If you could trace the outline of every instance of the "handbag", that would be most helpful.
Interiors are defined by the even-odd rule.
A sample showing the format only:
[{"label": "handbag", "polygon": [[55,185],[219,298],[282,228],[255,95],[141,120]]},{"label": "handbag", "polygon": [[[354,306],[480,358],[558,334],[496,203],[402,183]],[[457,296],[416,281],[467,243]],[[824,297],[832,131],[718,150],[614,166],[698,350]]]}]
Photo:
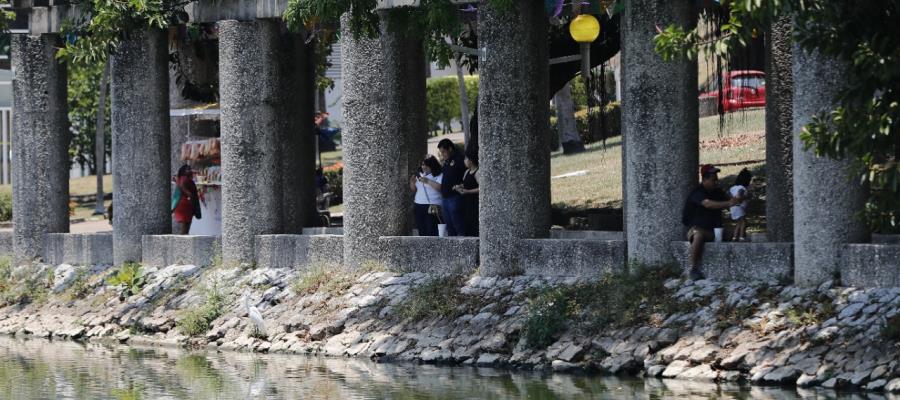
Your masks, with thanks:
[{"label": "handbag", "polygon": [[180,200],[181,196],[181,191],[180,189],[177,185],[176,187],[172,194],[171,207],[171,211],[174,212]]},{"label": "handbag", "polygon": [[427,212],[429,215],[433,215],[437,217],[439,223],[443,224],[442,217],[442,210],[440,205],[431,204],[430,198],[427,191],[427,187],[425,183],[422,183],[424,193],[425,193],[427,201],[429,202],[429,206]]}]

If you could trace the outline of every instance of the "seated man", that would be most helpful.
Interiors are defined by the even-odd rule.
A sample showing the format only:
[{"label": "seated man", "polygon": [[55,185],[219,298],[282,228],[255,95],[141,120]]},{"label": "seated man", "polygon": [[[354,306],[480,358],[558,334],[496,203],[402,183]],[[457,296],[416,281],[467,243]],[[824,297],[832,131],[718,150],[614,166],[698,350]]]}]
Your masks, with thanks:
[{"label": "seated man", "polygon": [[687,235],[688,240],[691,244],[691,268],[689,274],[690,279],[695,280],[705,279],[699,267],[705,241],[714,241],[714,229],[723,227],[721,210],[738,204],[743,200],[741,197],[729,198],[725,191],[717,186],[719,169],[709,164],[701,166],[701,182],[689,195],[684,205],[681,222],[690,228]]}]

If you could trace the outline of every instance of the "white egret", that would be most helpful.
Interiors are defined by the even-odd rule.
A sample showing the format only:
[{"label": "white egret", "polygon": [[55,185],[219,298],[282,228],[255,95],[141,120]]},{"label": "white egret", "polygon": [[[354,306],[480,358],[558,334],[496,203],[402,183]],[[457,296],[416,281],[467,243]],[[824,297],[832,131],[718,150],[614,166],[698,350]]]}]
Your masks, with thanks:
[{"label": "white egret", "polygon": [[249,300],[250,294],[246,291],[242,297],[242,302],[245,309],[249,317],[254,325],[254,332],[255,336],[259,335],[266,336],[267,334],[265,322],[259,310],[254,306],[250,305]]}]

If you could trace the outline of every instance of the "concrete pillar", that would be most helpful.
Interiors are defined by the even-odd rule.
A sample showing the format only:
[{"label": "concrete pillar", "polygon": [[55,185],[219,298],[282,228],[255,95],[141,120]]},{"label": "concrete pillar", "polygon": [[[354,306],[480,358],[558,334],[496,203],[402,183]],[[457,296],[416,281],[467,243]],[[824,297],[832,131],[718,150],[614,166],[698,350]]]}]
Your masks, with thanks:
[{"label": "concrete pillar", "polygon": [[840,255],[844,244],[868,241],[868,230],[857,214],[863,208],[866,198],[866,190],[850,177],[850,161],[816,157],[812,150],[804,150],[804,142],[799,138],[803,127],[810,122],[813,116],[833,109],[840,82],[844,81],[846,66],[834,59],[817,53],[809,53],[794,43],[793,52],[794,59],[793,68],[794,89],[793,108],[793,131],[794,220],[795,262],[794,273],[795,283],[800,286],[813,287],[833,278],[839,269]]},{"label": "concrete pillar", "polygon": [[255,235],[279,233],[282,229],[282,201],[281,162],[279,149],[281,136],[278,120],[279,106],[278,74],[279,46],[279,26],[275,20],[236,21],[228,20],[218,22],[219,37],[221,130],[222,144],[223,208],[222,235],[223,259],[227,262],[253,262]]},{"label": "concrete pillar", "polygon": [[71,136],[68,123],[66,65],[56,58],[56,49],[59,45],[57,35],[45,35],[35,36],[12,34],[13,96],[14,100],[13,115],[12,175],[13,191],[13,250],[14,262],[22,263],[34,260],[42,255],[45,233],[69,232],[68,199],[69,192],[68,169],[68,148]]},{"label": "concrete pillar", "polygon": [[793,242],[793,183],[792,168],[793,156],[792,152],[793,94],[791,20],[788,16],[774,22],[766,37],[766,152],[766,215],[768,240],[774,242]]},{"label": "concrete pillar", "polygon": [[128,261],[141,262],[142,235],[171,233],[171,210],[170,131],[168,85],[168,43],[165,31],[152,29],[129,33],[120,43],[111,57],[111,108],[113,189],[113,210],[114,263],[118,265]]},{"label": "concrete pillar", "polygon": [[547,16],[542,2],[518,1],[514,12],[492,8],[489,1],[480,1],[478,17],[479,47],[484,51],[480,63],[480,80],[478,119],[480,172],[480,266],[484,275],[512,275],[520,272],[517,258],[520,239],[548,237],[550,224],[550,177],[549,118]]},{"label": "concrete pillar", "polygon": [[[347,17],[342,18],[342,68],[344,129],[342,134],[344,157],[344,262],[348,267],[356,268],[366,261],[380,259],[381,253],[377,240],[379,236],[407,235],[412,225],[410,209],[411,197],[408,186],[409,178],[420,161],[412,152],[423,152],[417,144],[414,151],[412,135],[421,135],[410,130],[422,123],[418,120],[424,111],[424,73],[415,74],[409,59],[422,53],[411,47],[422,46],[386,28],[389,13],[382,12],[382,34],[376,39],[356,37],[349,31]],[[413,96],[421,103],[413,105],[409,96]],[[419,57],[419,68],[424,70],[423,61]],[[422,93],[412,93],[421,89]]]},{"label": "concrete pillar", "polygon": [[695,25],[697,16],[692,2],[659,0],[642,2],[626,2],[622,20],[622,74],[624,157],[624,186],[627,251],[628,260],[651,264],[672,261],[669,242],[683,239],[686,229],[681,222],[681,211],[688,193],[698,182],[698,126],[697,63],[683,59],[666,63],[655,51],[653,38],[658,27],[675,24],[689,28]]},{"label": "concrete pillar", "polygon": [[291,234],[301,234],[304,227],[311,226],[316,216],[315,187],[315,171],[316,159],[315,148],[317,139],[314,126],[315,72],[314,42],[307,44],[305,34],[293,34],[288,32],[281,34],[280,39],[278,82],[280,93],[279,110],[277,114],[280,136],[282,195],[282,233]]}]

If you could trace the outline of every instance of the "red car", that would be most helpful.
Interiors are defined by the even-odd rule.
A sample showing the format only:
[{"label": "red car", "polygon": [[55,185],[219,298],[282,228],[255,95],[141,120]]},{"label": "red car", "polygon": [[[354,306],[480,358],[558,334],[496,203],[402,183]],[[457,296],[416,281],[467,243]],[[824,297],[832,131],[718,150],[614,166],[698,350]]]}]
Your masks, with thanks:
[{"label": "red car", "polygon": [[725,88],[721,93],[718,89],[719,81],[713,80],[704,88],[701,88],[699,96],[700,100],[719,97],[725,112],[729,112],[743,108],[760,107],[765,107],[765,73],[761,71],[751,70],[737,70],[723,73],[722,82]]}]

